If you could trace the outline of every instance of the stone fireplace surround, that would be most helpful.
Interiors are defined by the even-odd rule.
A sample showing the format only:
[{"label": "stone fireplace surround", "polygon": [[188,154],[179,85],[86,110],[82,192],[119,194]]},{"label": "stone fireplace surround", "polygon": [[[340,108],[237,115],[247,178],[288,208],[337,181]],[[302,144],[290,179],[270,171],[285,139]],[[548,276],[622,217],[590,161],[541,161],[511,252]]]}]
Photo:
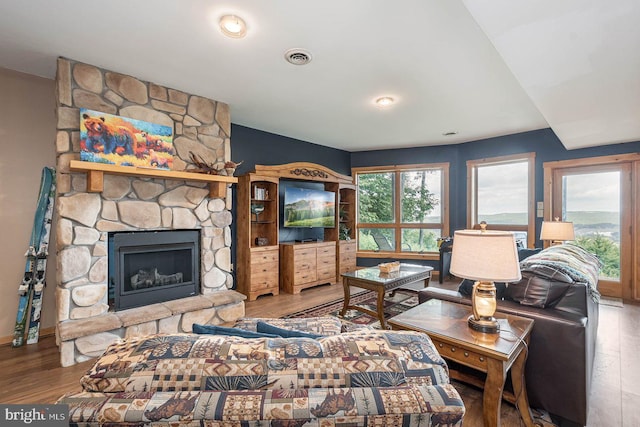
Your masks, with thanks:
[{"label": "stone fireplace surround", "polygon": [[[170,126],[174,129],[175,171],[191,168],[189,152],[193,152],[209,162],[221,165],[230,158],[230,120],[228,106],[223,103],[186,93],[78,62],[59,58],[56,81],[57,101],[57,193],[55,230],[57,238],[56,336],[60,351],[62,366],[69,366],[100,355],[109,344],[119,338],[160,333],[190,332],[193,323],[219,324],[233,321],[244,315],[244,295],[232,290],[233,284],[230,259],[231,233],[231,192],[228,188],[226,198],[210,198],[205,182],[151,178],[142,176],[104,175],[104,190],[100,193],[88,193],[86,173],[73,173],[69,167],[70,161],[79,159],[80,143],[80,107]],[[109,311],[107,289],[107,239],[109,231],[168,230],[175,229],[201,229],[201,295],[115,312]]]}]

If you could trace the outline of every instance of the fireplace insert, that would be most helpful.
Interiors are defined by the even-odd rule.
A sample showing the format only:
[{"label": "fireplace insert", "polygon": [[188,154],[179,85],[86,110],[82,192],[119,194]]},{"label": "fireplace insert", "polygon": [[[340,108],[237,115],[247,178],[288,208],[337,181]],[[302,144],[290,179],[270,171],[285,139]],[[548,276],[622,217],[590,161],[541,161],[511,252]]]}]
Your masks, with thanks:
[{"label": "fireplace insert", "polygon": [[109,233],[108,244],[109,286],[109,307],[117,311],[195,295],[200,292],[200,230],[171,230],[169,231],[142,231]]}]

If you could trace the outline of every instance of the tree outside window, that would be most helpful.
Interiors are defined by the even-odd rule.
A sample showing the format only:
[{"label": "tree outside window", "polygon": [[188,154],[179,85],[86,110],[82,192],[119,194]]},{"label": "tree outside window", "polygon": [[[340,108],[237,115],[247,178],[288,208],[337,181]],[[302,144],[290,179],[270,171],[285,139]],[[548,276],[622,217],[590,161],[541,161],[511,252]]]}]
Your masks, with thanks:
[{"label": "tree outside window", "polygon": [[377,171],[369,169],[361,172],[355,171],[358,185],[358,234],[359,250],[389,253],[417,254],[438,252],[437,239],[441,237],[444,229],[443,214],[444,205],[442,196],[445,178],[448,174],[448,165],[440,165],[435,167],[417,167]]}]

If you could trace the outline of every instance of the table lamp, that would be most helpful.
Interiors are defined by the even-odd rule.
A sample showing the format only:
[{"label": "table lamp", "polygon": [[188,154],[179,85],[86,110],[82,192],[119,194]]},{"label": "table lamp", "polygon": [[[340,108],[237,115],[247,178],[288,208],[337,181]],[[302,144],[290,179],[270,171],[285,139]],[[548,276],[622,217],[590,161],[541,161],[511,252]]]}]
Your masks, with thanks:
[{"label": "table lamp", "polygon": [[496,310],[496,290],[494,282],[511,282],[521,280],[521,275],[515,238],[514,233],[503,231],[471,230],[455,231],[450,271],[455,276],[476,281],[473,287],[472,300],[473,315],[468,317],[468,326],[475,330],[486,333],[499,333],[499,324],[493,316]]},{"label": "table lamp", "polygon": [[543,221],[541,229],[540,240],[550,240],[552,245],[562,244],[564,241],[571,240],[575,240],[574,228],[572,222],[560,221],[557,216],[553,221]]}]

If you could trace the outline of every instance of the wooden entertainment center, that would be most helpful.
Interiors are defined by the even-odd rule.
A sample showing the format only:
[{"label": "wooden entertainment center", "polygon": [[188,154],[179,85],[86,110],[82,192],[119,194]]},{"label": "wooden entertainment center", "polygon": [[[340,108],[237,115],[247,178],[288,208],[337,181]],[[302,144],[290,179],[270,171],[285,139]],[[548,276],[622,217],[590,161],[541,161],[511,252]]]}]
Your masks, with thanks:
[{"label": "wooden entertainment center", "polygon": [[[237,204],[237,227],[238,243],[236,269],[237,273],[237,290],[246,295],[251,301],[264,294],[278,295],[279,291],[295,294],[306,288],[326,283],[335,284],[341,273],[355,270],[357,246],[355,228],[355,186],[352,177],[340,174],[321,165],[303,162],[272,166],[256,165],[255,171],[239,177]],[[324,229],[323,240],[310,242],[279,242],[279,191],[280,179],[287,179],[323,183],[325,191],[333,192],[336,198],[335,221],[336,227]],[[340,227],[347,228],[340,234]]]}]

